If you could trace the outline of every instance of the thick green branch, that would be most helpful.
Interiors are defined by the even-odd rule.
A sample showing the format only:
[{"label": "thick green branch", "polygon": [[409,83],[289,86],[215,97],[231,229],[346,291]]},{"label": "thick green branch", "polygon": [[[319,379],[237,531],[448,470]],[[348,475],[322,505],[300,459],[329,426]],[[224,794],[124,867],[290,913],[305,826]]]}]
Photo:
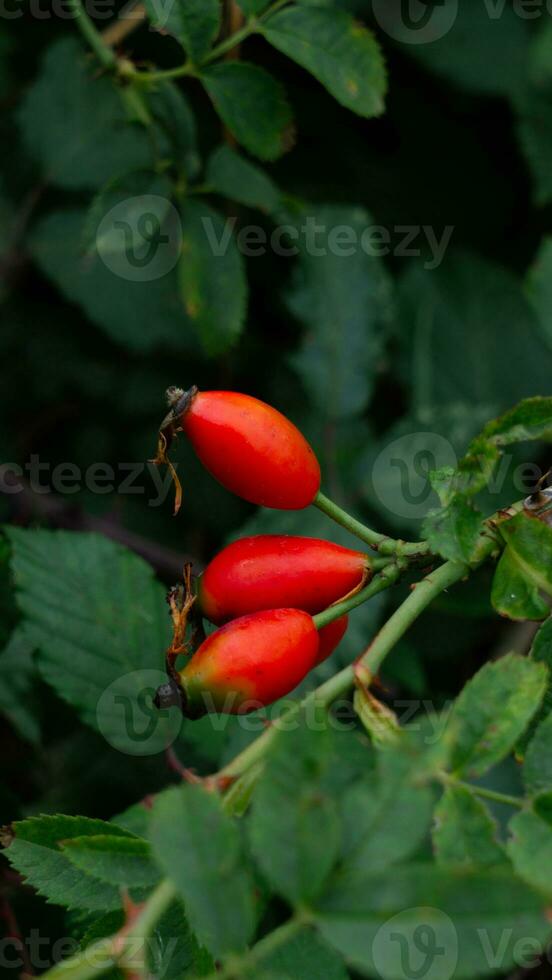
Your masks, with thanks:
[{"label": "thick green branch", "polygon": [[106,68],[114,68],[117,60],[113,51],[107,43],[106,43],[88,15],[83,6],[81,0],[68,0],[68,7],[73,13],[80,31],[83,36],[96,55],[101,64]]}]

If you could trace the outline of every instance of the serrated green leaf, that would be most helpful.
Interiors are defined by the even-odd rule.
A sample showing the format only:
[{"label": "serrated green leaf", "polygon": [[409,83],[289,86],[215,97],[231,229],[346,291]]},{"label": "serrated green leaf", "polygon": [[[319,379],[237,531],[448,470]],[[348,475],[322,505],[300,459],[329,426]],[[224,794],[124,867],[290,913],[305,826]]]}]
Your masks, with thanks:
[{"label": "serrated green leaf", "polygon": [[219,798],[196,786],[188,785],[165,791],[156,799],[152,813],[151,838],[154,854],[166,874],[176,885],[183,899],[190,924],[199,939],[215,957],[242,951],[249,939],[254,925],[252,886],[244,859],[238,827],[222,809]]},{"label": "serrated green leaf", "polygon": [[69,908],[76,908],[102,911],[116,909],[121,906],[121,892],[115,885],[104,881],[74,866],[61,845],[73,838],[93,837],[107,833],[112,837],[131,839],[131,835],[123,829],[104,822],[83,817],[61,816],[39,816],[16,822],[13,826],[14,838],[5,851],[7,857],[11,864],[37,892],[50,902]]},{"label": "serrated green leaf", "polygon": [[0,654],[0,711],[19,734],[30,743],[37,744],[40,739],[40,727],[32,703],[32,689],[37,673],[33,657],[33,646],[26,637],[23,629],[17,628],[13,633],[5,648]]},{"label": "serrated green leaf", "polygon": [[497,661],[488,663],[469,681],[455,702],[449,721],[450,730],[454,737],[451,765],[455,772],[472,777],[480,776],[506,756],[510,752],[540,706],[547,685],[547,671],[545,667],[515,654],[510,654]]},{"label": "serrated green leaf", "polygon": [[437,860],[441,864],[454,864],[473,867],[485,868],[503,864],[506,859],[504,850],[497,839],[497,826],[487,807],[469,790],[459,786],[448,786],[434,812],[433,842]]},{"label": "serrated green leaf", "polygon": [[344,793],[340,807],[343,825],[343,859],[347,868],[362,867],[375,874],[406,859],[420,846],[429,829],[434,801],[432,790],[418,782],[423,763],[418,755],[412,756],[409,741],[395,745],[386,745],[377,755],[377,774],[355,784]]},{"label": "serrated green leaf", "polygon": [[429,512],[422,528],[422,535],[429,543],[431,550],[439,554],[447,560],[471,563],[477,560],[479,547],[483,543],[481,539],[483,516],[472,504],[461,498],[456,498],[441,509]]},{"label": "serrated green leaf", "polygon": [[518,875],[534,887],[541,889],[550,896],[552,892],[552,821],[544,818],[542,814],[532,809],[517,814],[512,818],[509,827],[512,836],[508,843],[508,852]]},{"label": "serrated green leaf", "polygon": [[29,244],[31,254],[43,273],[54,282],[67,299],[80,305],[91,320],[114,340],[130,350],[147,351],[163,346],[193,352],[198,349],[195,333],[179,297],[177,275],[174,269],[162,276],[151,281],[129,281],[112,272],[97,255],[86,256],[81,245],[87,217],[83,211],[55,212],[41,219],[33,230]]},{"label": "serrated green leaf", "polygon": [[47,49],[38,78],[27,94],[20,108],[18,118],[24,140],[31,155],[41,166],[44,180],[66,189],[99,188],[116,174],[135,169],[147,168],[154,163],[152,144],[143,125],[129,124],[124,102],[119,91],[107,75],[98,74],[96,66],[77,39],[68,37],[58,40]]},{"label": "serrated green leaf", "polygon": [[84,721],[101,732],[111,745],[128,754],[153,754],[160,751],[173,740],[182,723],[175,708],[159,713],[150,701],[155,689],[165,679],[163,659],[168,640],[168,627],[163,588],[154,581],[152,569],[140,558],[113,542],[95,534],[9,528],[7,533],[13,549],[12,567],[17,591],[17,600],[25,618],[26,634],[38,649],[38,664],[43,675],[62,697],[75,707]]},{"label": "serrated green leaf", "polygon": [[527,792],[532,796],[548,790],[552,791],[552,714],[548,714],[538,726],[529,744],[525,755],[522,773]]},{"label": "serrated green leaf", "polygon": [[220,117],[239,143],[254,155],[263,160],[274,160],[289,148],[292,116],[283,87],[268,72],[256,65],[236,61],[216,64],[204,70],[200,77]]},{"label": "serrated green leaf", "polygon": [[220,354],[234,345],[241,334],[246,313],[247,301],[247,281],[243,261],[236,244],[231,223],[224,220],[220,214],[202,203],[190,199],[184,206],[182,218],[182,252],[179,268],[179,278],[183,301],[187,316],[194,327],[205,351],[211,355]]},{"label": "serrated green leaf", "polygon": [[261,26],[262,33],[272,45],[297,62],[315,76],[342,105],[365,117],[377,116],[383,112],[386,89],[386,73],[381,51],[373,33],[342,10],[292,6],[270,17]]},{"label": "serrated green leaf", "polygon": [[222,10],[220,0],[175,0],[168,4],[159,0],[146,0],[145,6],[150,20],[153,26],[173,35],[178,39],[193,62],[198,63],[207,55],[220,30]]},{"label": "serrated green leaf", "polygon": [[543,897],[505,869],[477,870],[462,868],[444,868],[429,864],[392,867],[386,872],[371,876],[369,868],[359,868],[335,881],[317,910],[316,921],[323,936],[342,953],[350,964],[365,974],[388,980],[398,980],[415,971],[429,980],[468,980],[494,972],[505,972],[518,963],[519,950],[515,948],[518,941],[534,943],[537,949],[544,949],[552,931]]},{"label": "serrated green leaf", "polygon": [[269,4],[271,0],[239,0],[238,5],[245,14],[249,16],[262,12]]},{"label": "serrated green leaf", "polygon": [[293,904],[307,901],[319,892],[338,855],[340,832],[336,805],[323,786],[323,779],[329,769],[332,757],[332,742],[327,729],[314,731],[304,722],[298,731],[279,733],[270,750],[261,780],[255,792],[249,829],[252,849],[259,866],[275,890]]},{"label": "serrated green leaf", "polygon": [[223,145],[215,150],[209,159],[206,171],[206,182],[215,192],[247,206],[258,209],[268,214],[274,213],[280,207],[281,197],[280,191],[264,171],[240,155],[229,146]]},{"label": "serrated green leaf", "polygon": [[[362,233],[373,223],[370,215],[362,209],[328,205],[301,214],[301,231],[310,226],[316,236],[314,250],[310,247],[308,238],[299,237],[300,257],[287,293],[287,304],[291,311],[307,328],[300,351],[292,356],[291,362],[299,374],[315,408],[325,416],[334,419],[350,418],[361,413],[371,397],[392,311],[390,282],[380,260],[367,254],[361,246]],[[342,230],[349,236],[347,247],[333,241],[332,236]]]},{"label": "serrated green leaf", "polygon": [[87,874],[118,887],[136,887],[151,888],[160,881],[160,869],[153,863],[150,847],[147,841],[132,837],[112,836],[107,833],[95,836],[76,837],[63,843],[62,848],[63,852],[74,866]]}]

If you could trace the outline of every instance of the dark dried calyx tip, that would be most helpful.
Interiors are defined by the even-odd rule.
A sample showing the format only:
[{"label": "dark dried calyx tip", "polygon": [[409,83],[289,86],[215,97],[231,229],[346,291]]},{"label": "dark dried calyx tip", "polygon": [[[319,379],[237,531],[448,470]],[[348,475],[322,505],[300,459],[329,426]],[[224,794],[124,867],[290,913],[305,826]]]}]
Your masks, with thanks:
[{"label": "dark dried calyx tip", "polygon": [[165,684],[161,685],[157,690],[154,696],[153,701],[155,707],[161,710],[175,706],[180,708],[184,713],[185,703],[185,699],[182,690],[174,680],[170,680]]},{"label": "dark dried calyx tip", "polygon": [[171,413],[172,417],[176,418],[185,412],[189,407],[193,399],[198,392],[198,388],[194,386],[187,390],[177,386],[170,386],[166,391],[166,401]]}]

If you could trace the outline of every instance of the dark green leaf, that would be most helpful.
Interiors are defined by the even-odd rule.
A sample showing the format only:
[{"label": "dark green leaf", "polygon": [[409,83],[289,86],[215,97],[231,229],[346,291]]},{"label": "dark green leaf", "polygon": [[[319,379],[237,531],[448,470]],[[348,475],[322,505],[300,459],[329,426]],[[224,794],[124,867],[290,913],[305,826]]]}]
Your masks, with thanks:
[{"label": "dark green leaf", "polygon": [[149,844],[143,839],[109,835],[106,827],[106,833],[96,836],[76,837],[62,843],[62,850],[72,864],[83,872],[108,883],[120,887],[152,887],[159,882],[160,874],[158,867],[152,861]]},{"label": "dark green leaf", "polygon": [[186,314],[193,325],[206,352],[211,355],[223,353],[235,344],[242,330],[246,313],[247,299],[247,281],[243,261],[235,241],[232,224],[206,205],[190,199],[184,206],[182,253],[179,268],[180,285]]},{"label": "dark green leaf", "polygon": [[313,930],[306,928],[295,936],[268,954],[262,955],[257,966],[253,969],[245,972],[243,977],[249,980],[264,980],[265,976],[271,980],[348,980],[348,975],[341,957],[332,947],[321,939]]},{"label": "dark green leaf", "polygon": [[10,528],[7,532],[13,548],[12,564],[20,607],[25,617],[27,635],[38,650],[38,661],[42,674],[58,693],[77,709],[82,719],[100,732],[111,745],[128,754],[150,755],[160,751],[173,740],[183,721],[176,708],[159,713],[153,706],[151,699],[156,687],[165,680],[163,659],[168,637],[167,617],[162,588],[154,581],[152,569],[140,558],[104,537],[92,534]]},{"label": "dark green leaf", "polygon": [[328,730],[313,730],[305,722],[298,731],[279,733],[271,748],[261,781],[255,793],[250,828],[252,850],[261,869],[277,892],[293,904],[307,901],[319,892],[338,854],[340,830],[335,803],[323,785],[324,777],[330,767],[332,745]]},{"label": "dark green leaf", "polygon": [[317,922],[323,936],[345,956],[349,963],[364,973],[387,980],[398,980],[415,972],[428,980],[441,980],[445,977],[468,980],[494,972],[505,972],[517,964],[520,953],[515,944],[530,942],[539,950],[544,949],[552,931],[544,898],[505,869],[477,870],[414,864],[390,869],[375,876],[365,866],[338,880],[318,908]]},{"label": "dark green leaf", "polygon": [[550,896],[552,895],[552,819],[545,819],[543,815],[535,810],[528,810],[515,815],[510,822],[510,829],[512,837],[508,844],[508,852],[518,875],[534,887],[541,889]]},{"label": "dark green leaf", "polygon": [[32,688],[36,673],[33,657],[33,647],[20,627],[13,632],[8,644],[0,654],[0,711],[19,734],[30,743],[37,744],[40,739],[40,728],[32,704]]},{"label": "dark green leaf", "polygon": [[384,747],[377,755],[377,776],[356,783],[344,794],[341,804],[343,827],[343,854],[347,868],[358,867],[370,868],[371,873],[378,873],[388,866],[401,862],[420,846],[429,828],[434,800],[431,790],[416,783],[423,762],[411,755],[408,744]]},{"label": "dark green leaf", "polygon": [[433,831],[433,840],[437,861],[442,864],[456,864],[484,868],[505,863],[505,852],[497,840],[497,825],[486,807],[472,792],[459,786],[449,786],[445,791],[435,811],[435,825]]},{"label": "dark green leaf", "polygon": [[515,621],[536,620],[541,620],[547,617],[550,611],[549,605],[540,596],[538,587],[525,572],[510,549],[506,548],[499,561],[493,580],[492,586],[491,599],[494,609],[501,615]]},{"label": "dark green leaf", "polygon": [[528,793],[532,796],[545,791],[552,790],[552,714],[548,714],[546,718],[539,724],[527,749],[523,767],[523,778]]},{"label": "dark green leaf", "polygon": [[[166,219],[171,206],[172,184],[168,177],[142,171],[116,178],[101,189],[94,199],[87,216],[83,237],[83,247],[92,253],[97,252],[103,258],[125,257],[130,252],[141,258],[148,249],[152,236],[159,233]],[[114,220],[109,220],[109,213],[116,209]]]},{"label": "dark green leaf", "polygon": [[[122,346],[131,350],[147,351],[162,346],[193,351],[197,346],[195,334],[179,297],[176,270],[149,281],[130,281],[113,271],[96,255],[85,256],[82,246],[86,217],[83,212],[56,212],[42,219],[35,228],[30,241],[31,254],[41,269],[58,287],[69,300],[80,305],[91,320]],[[171,264],[176,265],[176,257],[170,257]],[[117,269],[123,257],[118,257]]]},{"label": "dark green leaf", "polygon": [[181,89],[171,82],[167,81],[156,82],[156,89],[148,91],[148,103],[153,115],[172,147],[174,160],[178,167],[182,167],[186,176],[191,180],[198,175],[201,164],[197,142],[196,124],[195,119],[187,99]]},{"label": "dark green leaf", "polygon": [[452,767],[457,773],[473,777],[481,775],[506,756],[510,752],[538,709],[546,689],[547,671],[545,667],[515,654],[510,654],[497,661],[488,663],[468,682],[456,701],[449,720],[451,734],[455,739],[452,757]]},{"label": "dark green leaf", "polygon": [[102,911],[119,908],[121,904],[121,892],[115,884],[108,883],[74,866],[63,849],[63,844],[71,839],[106,834],[127,839],[134,839],[125,830],[99,820],[93,820],[83,817],[61,816],[41,816],[14,823],[13,829],[15,836],[6,851],[6,855],[14,868],[21,873],[26,881],[50,902],[67,907]]},{"label": "dark green leaf", "polygon": [[380,48],[371,32],[345,12],[334,9],[292,6],[274,15],[264,22],[261,29],[268,41],[285,54],[300,64],[316,77],[341,104],[362,116],[369,117],[382,114],[386,89],[386,72]]},{"label": "dark green leaf", "polygon": [[552,105],[552,86],[549,79],[546,85],[528,86],[522,96],[516,100],[519,114],[518,134],[521,145],[527,159],[534,181],[534,200],[537,205],[547,205],[552,199],[552,172],[550,163],[552,155],[552,131],[550,122]]},{"label": "dark green leaf", "polygon": [[19,121],[24,139],[30,153],[41,166],[45,180],[67,189],[99,188],[115,175],[134,169],[146,168],[154,162],[152,144],[143,125],[130,123],[120,92],[109,77],[97,73],[97,66],[76,38],[68,37],[57,41],[46,51],[40,76],[28,93],[19,112]]},{"label": "dark green leaf", "polygon": [[221,145],[211,156],[207,164],[206,181],[215,192],[247,206],[258,209],[269,214],[273,213],[280,207],[281,193],[266,173],[226,145]]},{"label": "dark green leaf", "polygon": [[180,42],[193,62],[198,63],[207,55],[220,30],[221,16],[221,0],[173,0],[168,5],[160,0],[146,0],[146,8],[152,25],[175,36]]},{"label": "dark green leaf", "polygon": [[370,215],[361,208],[325,206],[313,213],[304,211],[299,232],[310,227],[314,236],[315,248],[309,245],[309,231],[300,240],[300,260],[287,296],[288,305],[292,313],[305,324],[307,331],[300,351],[292,357],[292,363],[299,373],[316,409],[332,419],[349,418],[362,412],[371,397],[392,311],[390,282],[380,260],[367,254],[361,245],[362,233],[373,224]]},{"label": "dark green leaf", "polygon": [[264,160],[274,160],[290,147],[292,117],[283,87],[267,72],[258,66],[241,62],[226,62],[214,65],[202,72],[201,79],[218,113],[227,127],[241,144],[254,155]]},{"label": "dark green leaf", "polygon": [[187,916],[197,937],[215,957],[242,950],[250,938],[254,923],[252,887],[244,860],[238,827],[223,810],[217,797],[196,786],[188,785],[164,791],[156,800],[152,816],[151,837],[154,853],[166,875],[173,880],[184,900]]},{"label": "dark green leaf", "polygon": [[552,348],[552,237],[545,237],[542,241],[541,245],[527,276],[527,294],[538,318],[542,334],[548,345]]},{"label": "dark green leaf", "polygon": [[498,594],[498,598],[502,599],[506,596],[506,608],[497,604],[497,596],[493,587],[493,603],[499,612],[508,614],[508,572],[512,577],[511,593],[515,610],[517,606],[516,588],[520,591],[524,586],[530,597],[529,607],[531,612],[538,614],[524,618],[544,619],[549,612],[549,606],[539,598],[539,589],[552,597],[552,527],[537,518],[524,513],[519,513],[511,519],[503,522],[499,527],[506,544],[506,553],[505,568],[499,580],[502,589]]}]

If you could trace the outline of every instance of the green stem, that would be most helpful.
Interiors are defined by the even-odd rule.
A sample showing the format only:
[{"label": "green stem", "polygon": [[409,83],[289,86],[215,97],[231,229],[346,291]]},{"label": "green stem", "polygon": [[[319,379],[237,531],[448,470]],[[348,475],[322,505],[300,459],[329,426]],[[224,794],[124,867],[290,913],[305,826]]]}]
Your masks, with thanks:
[{"label": "green stem", "polygon": [[130,929],[125,930],[122,942],[119,933],[99,941],[58,964],[44,975],[44,980],[90,980],[98,977],[118,964],[136,972],[136,964],[132,962],[125,964],[125,954],[130,951],[133,962],[136,955],[136,945],[128,940],[136,939],[140,941],[140,953],[146,954],[146,942],[158,922],[177,894],[175,887],[170,880],[164,879],[152,893]]},{"label": "green stem", "polygon": [[68,0],[68,7],[73,12],[77,25],[83,36],[94,52],[102,65],[106,68],[114,68],[117,60],[113,50],[105,42],[96,28],[83,6],[81,0]]},{"label": "green stem", "polygon": [[[464,576],[466,572],[466,565],[448,562],[432,573],[418,584],[404,603],[400,606],[378,634],[359,662],[372,673],[376,673],[385,657],[414,621],[439,593]],[[307,696],[304,700],[293,705],[261,735],[220,771],[219,776],[239,777],[253,765],[262,760],[281,727],[287,728],[290,721],[303,710],[311,708],[327,709],[338,698],[347,693],[354,683],[356,666],[350,665],[335,675]]]},{"label": "green stem", "polygon": [[525,801],[521,798],[483,787],[465,782],[446,772],[441,772],[438,778],[445,786],[459,787],[468,790],[477,796],[490,801],[521,809],[525,806]]},{"label": "green stem", "polygon": [[157,71],[153,71],[129,69],[125,72],[133,82],[144,83],[148,84],[163,81],[176,79],[187,76],[193,76],[196,71],[192,63],[188,61],[183,64],[171,69]]},{"label": "green stem", "polygon": [[309,920],[298,913],[281,926],[271,932],[257,943],[251,950],[242,956],[229,958],[222,970],[207,976],[204,980],[238,980],[247,973],[249,975],[254,968],[281,946],[287,942],[303,929]]},{"label": "green stem", "polygon": [[382,555],[392,555],[396,554],[402,557],[422,556],[429,553],[429,547],[426,542],[406,542],[394,539],[375,531],[353,517],[346,511],[323,494],[319,492],[313,502],[320,510],[337,523],[368,544]]},{"label": "green stem", "polygon": [[335,604],[313,617],[316,627],[320,629],[337,619],[347,614],[352,610],[365,602],[397,581],[402,569],[396,562],[385,567],[364,589],[344,600]]}]

